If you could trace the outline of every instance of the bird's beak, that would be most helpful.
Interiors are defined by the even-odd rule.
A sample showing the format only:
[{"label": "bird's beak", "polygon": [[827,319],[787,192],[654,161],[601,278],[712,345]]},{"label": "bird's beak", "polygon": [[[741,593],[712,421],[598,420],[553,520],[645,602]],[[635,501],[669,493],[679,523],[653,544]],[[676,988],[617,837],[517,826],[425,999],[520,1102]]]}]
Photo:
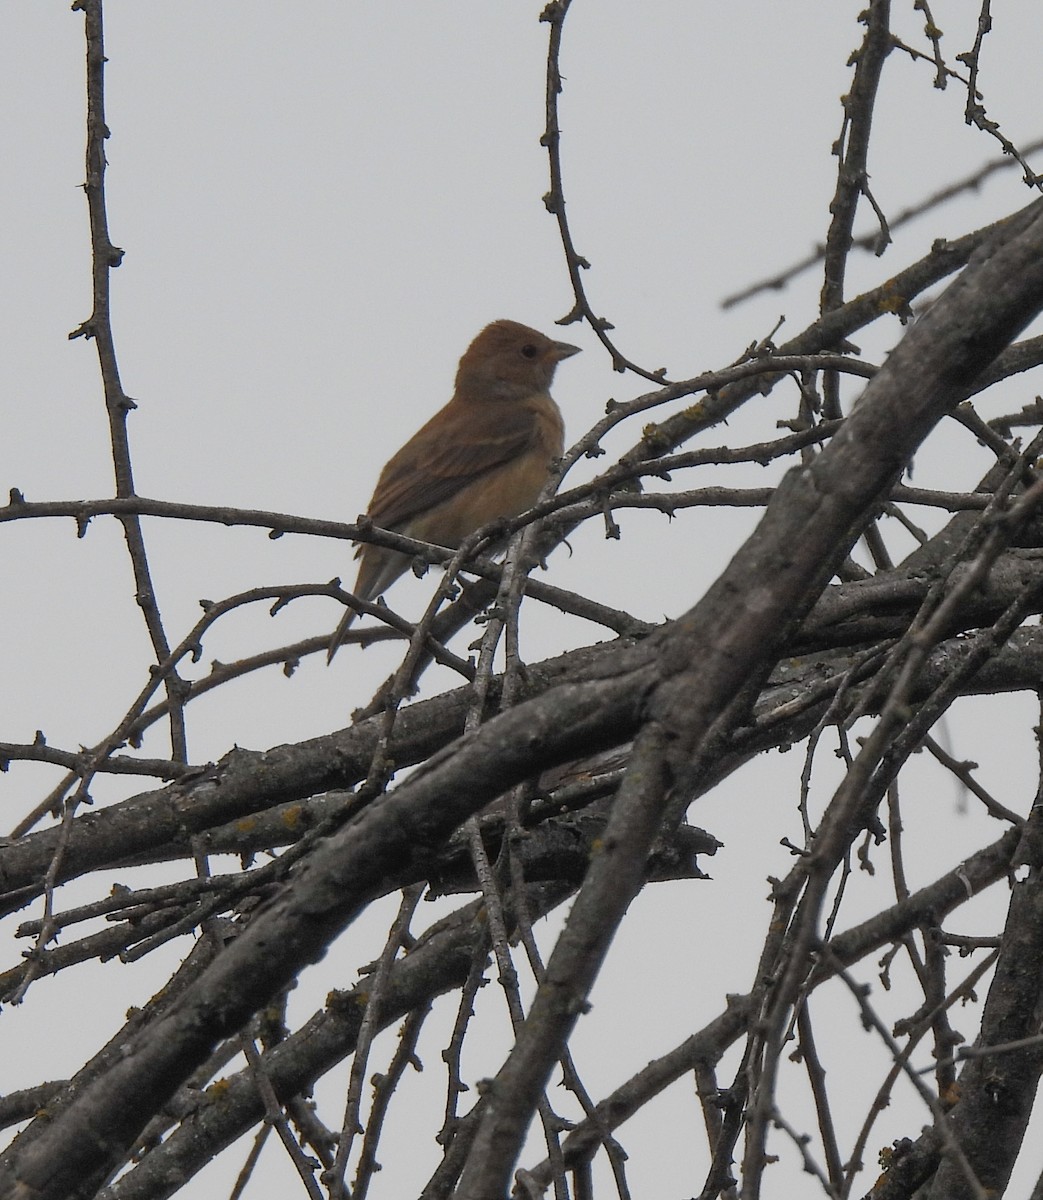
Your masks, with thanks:
[{"label": "bird's beak", "polygon": [[555,363],[572,356],[580,352],[581,348],[577,346],[562,342],[552,342],[549,355]]}]

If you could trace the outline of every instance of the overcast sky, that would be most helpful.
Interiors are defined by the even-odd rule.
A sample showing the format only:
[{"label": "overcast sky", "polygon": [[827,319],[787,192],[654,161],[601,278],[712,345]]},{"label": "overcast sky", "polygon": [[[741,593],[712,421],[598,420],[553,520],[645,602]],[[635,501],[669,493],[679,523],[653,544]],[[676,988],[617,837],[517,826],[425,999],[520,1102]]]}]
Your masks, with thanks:
[{"label": "overcast sky", "polygon": [[[537,20],[542,3],[422,0],[387,3],[106,0],[110,236],[126,255],[112,282],[114,330],[124,386],[140,405],[129,421],[138,491],[145,496],[352,520],[364,509],[382,462],[449,396],[457,358],[484,323],[508,316],[552,333],[573,302],[554,219],[544,209],[548,165],[541,145],[547,26]],[[823,238],[836,174],[830,147],[838,134],[862,3],[576,0],[564,31],[562,116],[566,201],[590,297],[628,357],[679,379],[728,364],[784,317],[783,338],[816,316],[820,272],[724,312],[721,298],[798,260]],[[66,337],[90,312],[89,239],[83,190],[83,19],[62,2],[7,6],[2,138],[7,184],[0,192],[5,340],[0,485],[36,500],[111,495],[111,460],[94,345]],[[767,876],[789,868],[777,838],[800,833],[792,784],[801,764],[798,753],[762,760],[692,817],[734,848],[709,865],[715,882],[641,896],[614,947],[594,1000],[628,1035],[605,1060],[605,1024],[581,1024],[575,1050],[595,1098],[717,1013],[723,992],[747,990],[753,963],[743,958],[741,916],[762,927]],[[91,744],[113,727],[147,677],[148,648],[117,524],[97,519],[81,541],[71,520],[2,526],[4,680],[0,698],[0,741]],[[664,515],[623,512],[619,543],[591,525],[551,558],[550,581],[597,592],[649,621],[681,613],[696,600],[757,518],[752,509],[691,515],[684,559]],[[393,666],[397,652],[388,646],[305,663],[291,681],[276,669],[199,703],[189,716],[190,759],[202,763],[238,744],[258,749],[340,728]],[[346,543],[208,526],[146,522],[154,576],[172,642],[199,617],[198,603],[253,586],[354,576]],[[874,196],[890,216],[996,157],[997,144],[962,121],[963,90],[934,90],[932,68],[895,52],[888,63],[869,165]],[[176,950],[133,968],[88,968],[36,984],[25,1006],[0,1013],[0,1092],[68,1073],[177,962]],[[986,43],[981,79],[989,114],[1018,145],[1040,137],[1038,0],[1007,0]],[[940,236],[956,236],[1022,206],[1030,196],[1015,169],[902,231],[884,259],[853,257],[848,295],[913,262]],[[574,439],[603,413],[606,402],[649,390],[642,380],[617,374],[587,327],[557,330],[585,352],[560,366],[554,390]],[[673,1105],[678,1141],[668,1145],[665,1120],[622,1130],[624,1144],[657,1148],[633,1161],[634,1195],[688,1196],[703,1178],[682,1148],[701,1118],[689,1096]],[[273,622],[263,609],[217,629],[199,668],[336,626],[340,610],[326,598],[292,606]],[[1019,780],[1009,804],[1025,812],[1034,786],[1031,742],[980,744],[974,709],[952,723],[998,791]],[[917,484],[971,487],[987,461],[965,435],[943,432],[916,464]],[[981,843],[981,827],[958,815],[952,787],[943,783],[910,820],[945,821],[946,839],[915,887]],[[370,955],[363,931],[350,931],[294,1004],[304,1015]],[[48,768],[15,764],[0,780],[6,828],[41,799],[59,776]],[[531,660],[590,637],[589,627],[534,614],[522,631]],[[972,4],[935,3],[949,61],[972,44],[977,14]],[[710,446],[773,426],[771,397],[700,441]],[[410,1195],[429,1165],[386,1160],[377,1195]],[[432,581],[405,578],[388,598],[410,618],[422,612]],[[245,1152],[239,1148],[187,1194],[225,1195]],[[926,1116],[912,1106],[881,1121],[877,1142],[915,1133]],[[276,1151],[250,1196],[285,1195],[285,1167]],[[900,333],[890,318],[858,345],[876,360]],[[920,47],[923,17],[896,3],[895,28]],[[119,1005],[82,999],[119,974]],[[130,794],[126,782],[98,780],[99,803]],[[1033,400],[1032,382],[1006,393],[1008,410]],[[428,1049],[427,1089],[441,1089],[437,1049]],[[677,967],[672,986],[646,987],[666,961]],[[748,846],[751,820],[771,825],[763,844]],[[1,970],[18,960],[8,919]],[[167,754],[160,729],[144,749]],[[577,481],[601,464],[579,463]]]}]

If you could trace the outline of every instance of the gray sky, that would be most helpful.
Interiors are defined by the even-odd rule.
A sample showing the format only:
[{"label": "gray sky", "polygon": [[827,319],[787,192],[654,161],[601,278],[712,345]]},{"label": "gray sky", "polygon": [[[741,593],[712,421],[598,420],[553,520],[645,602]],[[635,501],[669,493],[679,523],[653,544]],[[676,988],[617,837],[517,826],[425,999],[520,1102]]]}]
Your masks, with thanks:
[{"label": "gray sky", "polygon": [[[573,304],[554,221],[544,210],[543,81],[547,28],[536,21],[541,4],[400,0],[392,4],[107,1],[108,200],[111,237],[127,254],[113,281],[114,330],[125,389],[140,403],[130,422],[137,488],[145,496],[351,520],[364,509],[381,463],[449,396],[457,358],[483,324],[505,315],[550,332]],[[782,338],[814,319],[820,272],[725,313],[720,298],[801,258],[824,235],[836,169],[828,149],[838,133],[861,3],[576,2],[565,29],[561,110],[566,199],[590,297],[629,357],[678,379],[729,363],[785,315]],[[89,243],[83,191],[83,20],[63,3],[11,6],[2,89],[7,186],[2,192],[5,437],[0,442],[0,484],[36,501],[110,494],[111,466],[94,346],[65,336],[89,314]],[[724,991],[746,991],[765,909],[766,877],[789,867],[778,837],[799,835],[794,788],[802,752],[762,759],[691,815],[728,845],[709,867],[715,883],[652,889],[634,904],[574,1043],[584,1078],[596,1098],[718,1012]],[[89,745],[113,727],[146,678],[148,648],[116,524],[98,519],[80,541],[70,520],[3,526],[6,686],[0,695],[0,740]],[[550,560],[550,581],[595,592],[651,621],[689,608],[757,519],[754,510],[684,514],[686,542],[661,514],[623,512],[618,544],[591,524]],[[258,749],[340,728],[396,662],[396,651],[380,647],[304,664],[291,681],[276,671],[224,689],[189,712],[190,758],[203,763],[237,744]],[[146,522],[156,584],[173,641],[199,617],[198,601],[258,585],[354,576],[346,544],[221,528]],[[0,1013],[0,1092],[64,1074],[117,1028],[127,1004],[144,1002],[178,955],[168,949],[151,964],[83,968],[35,985],[25,1006]],[[874,194],[889,216],[994,158],[997,144],[962,122],[963,91],[933,89],[931,68],[892,54],[869,163]],[[1036,0],[1007,0],[986,45],[981,78],[989,114],[1017,144],[1039,137],[1039,15]],[[936,236],[955,236],[1025,204],[1029,194],[1014,169],[900,233],[884,260],[853,256],[849,296],[921,256]],[[634,1195],[690,1195],[703,1176],[683,1150],[701,1119],[687,1083],[689,1095],[623,1128],[632,1161]],[[616,374],[588,328],[558,330],[586,351],[560,368],[554,390],[574,438],[602,415],[605,403],[649,390],[640,380]],[[981,707],[957,709],[950,734],[1012,806],[1025,812],[1034,785],[1029,705],[1014,701],[1022,742],[978,738]],[[317,599],[270,619],[263,608],[217,629],[198,668],[336,625],[339,609]],[[915,887],[982,842],[982,825],[957,814],[952,785],[925,765],[922,807],[908,813],[912,836],[945,825],[945,839]],[[305,1015],[377,948],[391,908],[369,927],[350,931],[293,999]],[[986,462],[969,437],[944,430],[915,464],[917,485],[971,486]],[[0,781],[10,827],[59,777],[48,768],[15,763]],[[533,611],[522,630],[532,660],[591,636],[588,627]],[[790,414],[771,396],[700,443],[739,442]],[[376,1195],[407,1195],[426,1174],[427,1160],[385,1152]],[[936,3],[950,61],[974,39],[974,5]],[[885,1114],[870,1146],[915,1133],[927,1117],[913,1103]],[[225,1195],[245,1152],[238,1148],[187,1194]],[[423,611],[432,583],[404,578],[388,599],[411,618]],[[250,1196],[283,1195],[287,1169],[276,1149]],[[859,344],[875,360],[900,333],[890,318]],[[875,904],[869,881],[856,878],[843,926]],[[922,19],[908,3],[894,13],[901,36],[920,46]],[[416,1086],[436,1098],[443,1085],[436,1045]],[[504,1046],[491,1039],[476,1075],[495,1072]],[[98,780],[98,803],[128,795],[126,783]],[[6,968],[24,948],[5,920]],[[1006,393],[1008,410],[1034,398],[1028,383]],[[831,765],[823,756],[816,777],[826,803]],[[122,990],[115,1008],[102,997],[116,975]],[[1027,1170],[1009,1195],[1025,1195],[1036,1170]],[[591,476],[605,460],[578,464],[576,480]],[[493,1025],[498,988],[482,995]],[[165,754],[161,728],[144,750]],[[70,905],[97,891],[68,887]]]}]

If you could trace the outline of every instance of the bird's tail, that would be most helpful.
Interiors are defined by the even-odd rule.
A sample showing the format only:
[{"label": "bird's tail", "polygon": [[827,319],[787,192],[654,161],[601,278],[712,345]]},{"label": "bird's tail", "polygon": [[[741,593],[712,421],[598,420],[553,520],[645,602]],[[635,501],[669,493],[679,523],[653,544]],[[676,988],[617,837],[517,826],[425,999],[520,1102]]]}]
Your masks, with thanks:
[{"label": "bird's tail", "polygon": [[331,663],[337,650],[344,640],[347,632],[358,615],[355,609],[348,606],[330,641],[327,653],[327,666]]}]

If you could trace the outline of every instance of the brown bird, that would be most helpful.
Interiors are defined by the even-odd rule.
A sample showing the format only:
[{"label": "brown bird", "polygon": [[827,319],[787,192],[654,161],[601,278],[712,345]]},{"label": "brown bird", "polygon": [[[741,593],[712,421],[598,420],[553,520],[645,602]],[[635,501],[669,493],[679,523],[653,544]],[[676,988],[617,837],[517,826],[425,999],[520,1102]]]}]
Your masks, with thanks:
[{"label": "brown bird", "polygon": [[[516,516],[534,503],[549,476],[550,464],[564,452],[563,416],[548,392],[558,363],[581,349],[548,337],[514,321],[498,319],[480,332],[460,360],[452,399],[389,460],[381,473],[366,513],[377,526],[454,550],[471,533],[494,519]],[[353,594],[367,602],[379,596],[410,566],[410,555],[364,543],[355,552],[361,562]],[[357,613],[349,607],[330,642],[329,662]]]}]

